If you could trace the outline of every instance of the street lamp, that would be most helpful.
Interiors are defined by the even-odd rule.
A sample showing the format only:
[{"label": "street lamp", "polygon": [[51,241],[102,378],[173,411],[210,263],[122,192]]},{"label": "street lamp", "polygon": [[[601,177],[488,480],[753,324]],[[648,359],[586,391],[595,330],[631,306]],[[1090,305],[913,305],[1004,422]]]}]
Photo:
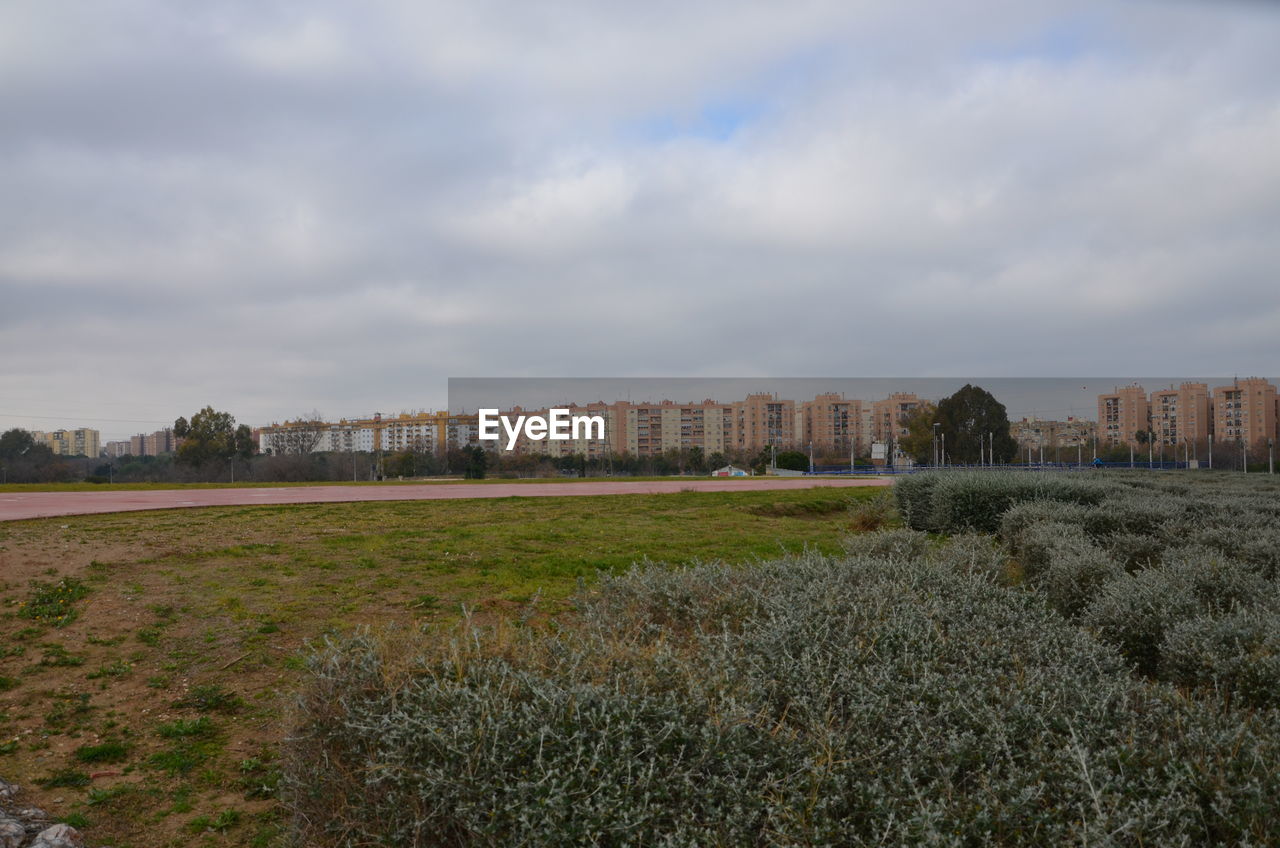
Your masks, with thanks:
[{"label": "street lamp", "polygon": [[933,464],[936,468],[939,464],[938,444],[939,442],[939,422],[935,422],[933,425]]}]

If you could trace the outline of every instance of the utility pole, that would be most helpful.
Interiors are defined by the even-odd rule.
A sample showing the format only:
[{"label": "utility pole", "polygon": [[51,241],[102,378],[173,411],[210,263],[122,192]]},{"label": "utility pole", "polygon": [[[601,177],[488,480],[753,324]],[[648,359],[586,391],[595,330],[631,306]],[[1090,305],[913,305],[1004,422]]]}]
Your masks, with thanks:
[{"label": "utility pole", "polygon": [[946,465],[945,433],[945,431],[941,435],[941,447],[940,464]]},{"label": "utility pole", "polygon": [[1209,470],[1212,470],[1212,464],[1213,454],[1212,450],[1213,446],[1213,433],[1208,433],[1208,457],[1207,462]]},{"label": "utility pole", "polygon": [[1243,453],[1243,458],[1242,463],[1243,471],[1246,475],[1248,473],[1247,456],[1248,445],[1247,438],[1241,441]]},{"label": "utility pole", "polygon": [[1272,438],[1268,438],[1268,451],[1269,455],[1268,466],[1268,473],[1274,475],[1274,441]]},{"label": "utility pole", "polygon": [[939,464],[939,430],[940,424],[936,421],[933,425],[933,443],[932,447],[933,453],[933,466],[936,468]]}]

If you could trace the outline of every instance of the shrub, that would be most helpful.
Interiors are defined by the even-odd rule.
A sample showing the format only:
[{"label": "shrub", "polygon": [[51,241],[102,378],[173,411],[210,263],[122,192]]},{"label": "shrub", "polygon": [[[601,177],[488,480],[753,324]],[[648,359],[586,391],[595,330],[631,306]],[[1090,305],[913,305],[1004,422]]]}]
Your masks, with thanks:
[{"label": "shrub", "polygon": [[912,529],[922,531],[929,531],[935,529],[932,525],[932,494],[934,488],[944,475],[938,473],[919,473],[896,479],[893,489],[898,509],[906,525]]},{"label": "shrub", "polygon": [[1097,548],[1074,548],[1070,549],[1058,549],[1041,575],[1037,588],[1055,610],[1069,618],[1076,618],[1098,595],[1106,584],[1124,574],[1123,569]]},{"label": "shrub", "polygon": [[461,629],[447,648],[359,635],[318,648],[288,743],[282,788],[298,843],[318,846],[344,844],[973,844],[1121,842],[1136,844],[1270,843],[1280,838],[1280,770],[1258,767],[1280,755],[1278,715],[1229,713],[1130,677],[1118,655],[1048,609],[1034,595],[952,567],[944,551],[929,559],[799,557],[737,570],[713,564],[678,571],[643,567],[579,596],[576,623],[551,635]]},{"label": "shrub", "polygon": [[962,534],[948,539],[943,545],[931,552],[932,558],[944,565],[965,574],[981,575],[995,580],[1005,580],[1008,575],[1009,558],[1005,550],[989,536],[981,534]]},{"label": "shrub", "polygon": [[1158,565],[1166,549],[1165,543],[1155,536],[1126,532],[1118,532],[1106,539],[1106,548],[1114,560],[1124,566],[1126,570],[1133,571]]},{"label": "shrub", "polygon": [[1051,522],[1032,525],[1019,532],[1015,542],[1011,542],[1010,547],[1022,567],[1024,577],[1033,582],[1048,569],[1055,558],[1068,554],[1086,555],[1094,552],[1105,558],[1105,553],[1095,548],[1080,528],[1074,525]]},{"label": "shrub", "polygon": [[1062,525],[1080,525],[1090,508],[1074,503],[1048,500],[1024,501],[1014,505],[1002,514],[999,535],[1004,541],[1009,544],[1013,553],[1017,554],[1018,539],[1025,530],[1035,525],[1050,522]]},{"label": "shrub", "polygon": [[1002,517],[1015,504],[1028,501],[1049,500],[1088,504],[1099,503],[1107,491],[1106,487],[1091,481],[1046,474],[1021,474],[990,472],[965,473],[946,472],[938,475],[941,479],[931,488],[929,529],[941,532],[974,531],[993,533],[999,530]]},{"label": "shrub", "polygon": [[1115,646],[1145,675],[1155,675],[1160,665],[1160,651],[1166,632],[1178,622],[1205,614],[1220,614],[1270,596],[1274,593],[1266,580],[1231,561],[1205,560],[1183,554],[1164,566],[1124,575],[1103,585],[1083,616],[1083,621],[1105,641]]},{"label": "shrub", "polygon": [[848,554],[882,557],[893,560],[913,560],[924,556],[929,548],[929,539],[926,533],[907,529],[894,529],[877,531],[855,536],[848,536],[842,539],[842,546]]},{"label": "shrub", "polygon": [[882,529],[895,523],[897,516],[892,492],[881,490],[871,497],[852,501],[848,509],[851,528],[856,531],[865,532]]},{"label": "shrub", "polygon": [[1162,677],[1178,685],[1209,688],[1236,698],[1251,706],[1270,707],[1280,705],[1280,614],[1271,609],[1249,608],[1236,610],[1221,617],[1206,616],[1180,622],[1170,627],[1162,651]]}]

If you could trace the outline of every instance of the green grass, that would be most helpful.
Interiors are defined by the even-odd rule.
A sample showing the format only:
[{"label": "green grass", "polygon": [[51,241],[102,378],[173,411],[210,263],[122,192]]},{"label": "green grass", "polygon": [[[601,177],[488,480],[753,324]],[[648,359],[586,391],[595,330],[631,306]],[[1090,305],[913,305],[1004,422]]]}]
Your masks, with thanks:
[{"label": "green grass", "polygon": [[[868,502],[880,490],[864,488],[553,498],[517,498],[226,507],[83,516],[0,523],[0,547],[9,563],[31,562],[30,571],[0,578],[0,645],[14,648],[0,691],[0,746],[7,772],[56,776],[68,782],[37,791],[36,804],[64,797],[66,814],[90,813],[89,844],[190,845],[189,825],[205,817],[201,832],[218,832],[218,844],[250,846],[276,830],[277,747],[286,730],[286,706],[301,681],[308,640],[388,623],[442,630],[466,614],[519,626],[545,626],[550,616],[573,615],[567,599],[577,587],[645,560],[684,564],[713,559],[745,563],[809,549],[836,554],[851,522],[848,506]],[[33,598],[31,580],[73,587],[75,616],[58,629],[20,613]],[[89,761],[131,774],[131,791],[78,783]],[[241,815],[238,824],[221,815],[233,805]],[[57,563],[61,577],[46,575],[48,563]],[[66,612],[50,607],[54,622]],[[93,812],[108,803],[110,815]]]}]

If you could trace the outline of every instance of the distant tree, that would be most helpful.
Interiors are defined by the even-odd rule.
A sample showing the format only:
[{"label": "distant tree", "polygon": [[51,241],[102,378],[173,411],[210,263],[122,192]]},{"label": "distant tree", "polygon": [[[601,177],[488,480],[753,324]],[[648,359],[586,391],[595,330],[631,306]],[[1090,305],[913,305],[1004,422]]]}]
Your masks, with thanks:
[{"label": "distant tree", "polygon": [[177,452],[177,462],[198,468],[211,462],[228,460],[237,455],[247,458],[253,454],[253,443],[251,430],[246,424],[236,427],[234,418],[230,413],[217,411],[210,406],[193,415],[189,423],[181,417],[175,421],[174,431],[183,441]]},{"label": "distant tree", "polygon": [[685,457],[684,468],[695,473],[705,473],[707,470],[707,462],[703,448],[699,446],[695,446],[688,449]]},{"label": "distant tree", "polygon": [[256,451],[256,445],[253,438],[252,430],[247,424],[241,424],[235,429],[234,440],[234,449],[236,454],[245,459],[249,459]]},{"label": "distant tree", "polygon": [[63,459],[55,455],[49,446],[36,440],[31,432],[15,427],[0,435],[0,478],[8,482],[49,482],[69,478],[74,473],[71,466]]},{"label": "distant tree", "polygon": [[808,471],[810,467],[809,456],[801,451],[789,450],[778,452],[776,459],[776,467],[780,469],[798,471]]},{"label": "distant tree", "polygon": [[276,430],[271,439],[272,451],[277,454],[308,454],[314,451],[323,439],[328,427],[323,415],[317,409],[302,415],[292,422],[286,421],[284,426]]},{"label": "distant tree", "polygon": [[711,453],[707,460],[707,464],[710,470],[715,470],[723,467],[729,464],[727,457],[722,453],[717,451]]},{"label": "distant tree", "polygon": [[0,435],[0,458],[11,460],[28,453],[38,444],[33,436],[29,431],[18,428],[13,428]]},{"label": "distant tree", "polygon": [[993,437],[995,461],[1008,462],[1017,455],[1017,442],[1012,438],[1006,408],[988,392],[977,386],[967,384],[953,395],[939,402],[936,414],[940,432],[944,437],[948,461],[963,463],[976,463],[986,452],[984,442],[989,434]]},{"label": "distant tree", "polygon": [[462,449],[466,464],[463,477],[470,479],[485,479],[488,463],[488,455],[484,449],[477,445],[471,445]]},{"label": "distant tree", "polygon": [[938,408],[932,403],[926,401],[921,403],[900,418],[900,425],[909,432],[899,438],[899,447],[902,452],[912,457],[918,464],[929,464],[933,462],[934,439],[935,435],[933,425],[938,421],[937,414]]}]

